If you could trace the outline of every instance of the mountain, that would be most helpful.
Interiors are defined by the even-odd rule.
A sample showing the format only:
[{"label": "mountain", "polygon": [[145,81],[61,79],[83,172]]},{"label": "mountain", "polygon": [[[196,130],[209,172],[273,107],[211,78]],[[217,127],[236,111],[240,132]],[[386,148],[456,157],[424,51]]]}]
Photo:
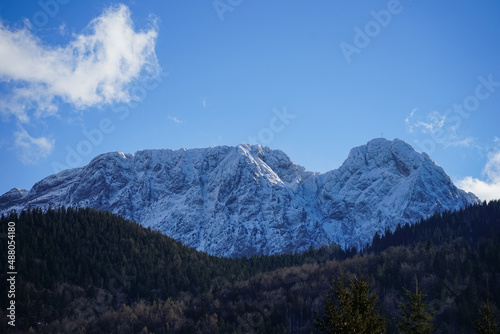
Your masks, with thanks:
[{"label": "mountain", "polygon": [[415,222],[438,211],[453,210],[478,202],[476,197],[457,188],[446,173],[424,153],[418,153],[409,145],[401,140],[374,139],[365,145],[353,149],[340,168],[323,174],[306,171],[303,167],[293,164],[284,152],[257,145],[245,145],[185,150],[146,150],[137,152],[133,155],[116,152],[97,156],[85,167],[62,171],[37,182],[30,191],[13,189],[0,197],[0,213],[32,207],[64,206],[85,207],[110,211],[162,232],[198,250],[221,256],[236,256],[300,251],[330,243],[337,243],[344,247],[362,246],[370,241],[376,232],[383,233],[386,228],[394,229],[398,223]]}]

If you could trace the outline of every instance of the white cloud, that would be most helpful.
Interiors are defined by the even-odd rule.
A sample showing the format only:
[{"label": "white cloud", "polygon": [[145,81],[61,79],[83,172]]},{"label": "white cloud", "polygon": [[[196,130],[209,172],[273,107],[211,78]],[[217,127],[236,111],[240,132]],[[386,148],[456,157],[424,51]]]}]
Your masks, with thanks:
[{"label": "white cloud", "polygon": [[182,120],[180,120],[177,118],[169,115],[168,118],[169,119],[173,121],[173,122],[177,124],[181,124],[182,122]]},{"label": "white cloud", "polygon": [[55,140],[44,137],[35,138],[29,135],[26,130],[20,127],[20,130],[14,133],[14,146],[17,151],[20,161],[24,164],[37,164],[41,160],[47,157],[52,151],[54,147]]},{"label": "white cloud", "polygon": [[486,176],[486,181],[485,181],[469,176],[462,179],[457,182],[458,187],[473,193],[482,200],[491,201],[489,200],[500,199],[500,151],[499,151],[488,154],[488,159],[483,172]]},{"label": "white cloud", "polygon": [[447,147],[451,146],[456,147],[471,147],[478,146],[477,143],[477,139],[473,137],[470,136],[462,139],[458,137],[453,130],[453,134],[452,134],[448,137],[446,141],[443,141],[443,144]]},{"label": "white cloud", "polygon": [[157,29],[154,25],[146,31],[135,32],[128,7],[121,5],[108,9],[100,16],[90,22],[84,33],[73,35],[72,41],[65,46],[50,46],[31,33],[28,27],[14,31],[0,23],[0,81],[6,82],[9,90],[0,100],[0,113],[14,115],[20,122],[29,122],[32,113],[36,118],[56,114],[60,102],[69,103],[79,109],[113,103],[130,101],[129,89],[132,83],[144,75],[153,75],[159,72],[155,51],[155,44],[157,36]]},{"label": "white cloud", "polygon": [[421,128],[424,133],[428,133],[432,134],[441,129],[444,125],[446,117],[442,115],[438,113],[440,112],[435,111],[426,116],[426,121],[418,121],[412,124],[409,123],[409,121],[413,116],[416,110],[414,109],[410,115],[405,121],[408,120],[407,124],[410,124],[410,132],[412,132],[416,129]]},{"label": "white cloud", "polygon": [[406,116],[405,120],[405,124],[410,126],[409,131],[412,132],[413,132],[413,127],[409,124],[411,124],[411,120],[417,111],[418,110],[417,108],[413,108],[408,116]]},{"label": "white cloud", "polygon": [[490,154],[484,171],[488,178],[495,181],[500,183],[500,151]]},{"label": "white cloud", "polygon": [[[415,109],[412,109],[411,113],[409,114],[405,120],[405,123],[409,125],[411,120],[412,119],[414,115],[417,110],[417,108],[413,108]],[[412,128],[410,128],[410,132],[412,132]]]},{"label": "white cloud", "polygon": [[478,147],[476,138],[470,136],[466,137],[460,135],[460,128],[461,120],[455,116],[450,117],[442,114],[436,111],[427,114],[423,120],[415,116],[417,109],[414,108],[404,121],[407,126],[408,133],[416,133],[420,132],[427,135],[431,136],[435,143],[439,143],[447,147]]}]

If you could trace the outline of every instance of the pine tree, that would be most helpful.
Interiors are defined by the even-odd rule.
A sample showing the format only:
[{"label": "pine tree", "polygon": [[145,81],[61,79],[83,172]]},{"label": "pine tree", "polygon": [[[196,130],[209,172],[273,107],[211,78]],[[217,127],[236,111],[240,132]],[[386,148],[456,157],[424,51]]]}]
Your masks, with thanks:
[{"label": "pine tree", "polygon": [[428,334],[437,333],[438,329],[435,327],[434,323],[435,312],[428,308],[427,302],[423,299],[428,295],[418,291],[418,280],[416,280],[416,289],[414,294],[409,291],[404,289],[409,300],[407,304],[403,303],[398,303],[398,307],[402,310],[401,318],[398,319],[397,326],[402,333]]},{"label": "pine tree", "polygon": [[499,334],[500,330],[497,323],[497,319],[499,314],[495,309],[494,305],[490,302],[489,297],[489,292],[488,281],[487,283],[487,298],[486,302],[482,302],[479,311],[479,319],[475,321],[475,329],[478,334]]},{"label": "pine tree", "polygon": [[385,333],[386,329],[385,318],[379,314],[379,307],[374,307],[378,296],[369,293],[370,287],[363,276],[353,278],[347,282],[344,276],[342,275],[333,280],[332,292],[336,299],[336,303],[330,294],[328,294],[325,306],[325,315],[321,318],[315,314],[315,327],[325,334],[332,333],[371,333]]}]

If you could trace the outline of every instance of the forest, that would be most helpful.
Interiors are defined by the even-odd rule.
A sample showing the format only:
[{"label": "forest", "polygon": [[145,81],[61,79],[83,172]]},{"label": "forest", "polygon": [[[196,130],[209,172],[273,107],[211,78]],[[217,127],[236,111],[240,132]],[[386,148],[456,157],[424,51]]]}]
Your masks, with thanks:
[{"label": "forest", "polygon": [[[107,212],[85,209],[65,208],[33,209],[0,217],[0,248],[4,257],[0,263],[0,318],[0,333],[21,333],[320,333],[315,326],[315,319],[322,317],[333,280],[341,274],[347,277],[364,276],[384,320],[386,333],[398,333],[397,320],[401,315],[400,303],[405,300],[405,291],[414,291],[416,281],[435,317],[433,321],[442,333],[474,333],[474,321],[479,318],[480,304],[486,300],[500,306],[500,201],[491,201],[453,212],[436,213],[433,217],[412,224],[398,225],[394,231],[387,230],[374,236],[372,243],[360,250],[343,248],[333,244],[301,253],[237,258],[220,258],[196,251],[173,239]],[[9,222],[15,222],[16,258],[16,327],[7,325],[8,289],[7,272],[9,272],[7,258]]]}]

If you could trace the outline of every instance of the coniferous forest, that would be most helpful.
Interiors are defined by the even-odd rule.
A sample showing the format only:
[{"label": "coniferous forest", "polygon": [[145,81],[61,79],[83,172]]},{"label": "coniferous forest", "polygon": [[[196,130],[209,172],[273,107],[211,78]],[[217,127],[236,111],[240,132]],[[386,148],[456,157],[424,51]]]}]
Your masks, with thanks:
[{"label": "coniferous forest", "polygon": [[[493,331],[500,299],[500,201],[492,201],[454,212],[444,212],[411,225],[398,226],[395,230],[375,235],[372,243],[361,250],[352,249],[344,250],[338,245],[325,246],[302,253],[229,259],[215,257],[189,248],[170,238],[110,213],[88,209],[58,208],[42,212],[39,208],[0,218],[0,246],[3,254],[8,254],[8,222],[15,222],[16,259],[16,325],[13,332],[6,320],[9,300],[6,293],[0,296],[1,333],[28,333],[320,333],[320,319],[332,320],[328,311],[338,309],[346,299],[352,313],[356,306],[356,299],[349,299],[349,292],[362,293],[371,304],[381,332],[403,333],[413,312],[421,312],[432,325],[425,327],[444,333],[482,333],[481,320],[488,313],[493,321]],[[0,264],[0,291],[8,291],[8,264],[5,255]]]}]

